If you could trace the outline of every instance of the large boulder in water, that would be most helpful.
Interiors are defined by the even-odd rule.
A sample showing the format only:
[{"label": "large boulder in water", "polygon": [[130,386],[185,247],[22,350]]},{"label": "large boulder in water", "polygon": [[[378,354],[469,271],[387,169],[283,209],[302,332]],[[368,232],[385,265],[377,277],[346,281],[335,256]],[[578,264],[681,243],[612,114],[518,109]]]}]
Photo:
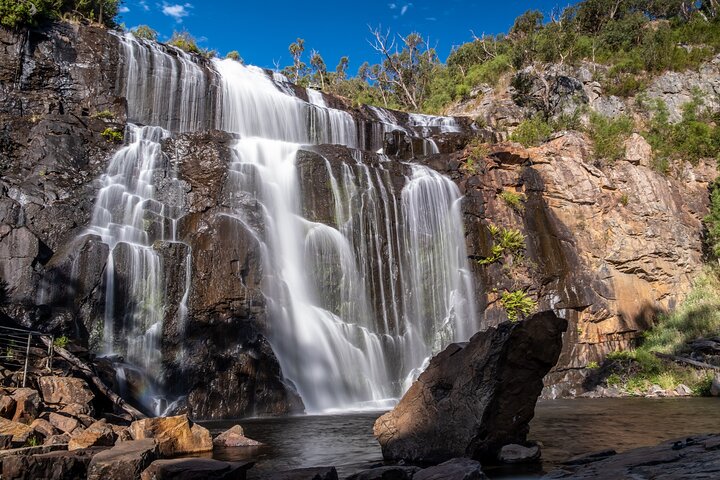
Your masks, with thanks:
[{"label": "large boulder in water", "polygon": [[549,311],[534,314],[524,322],[505,323],[474,335],[469,342],[452,344],[431,360],[429,365],[393,410],[380,417],[375,423],[374,432],[382,447],[383,456],[389,460],[436,463],[459,457],[483,458],[492,457],[507,443],[525,443],[536,402],[543,388],[543,378],[557,362],[562,346],[562,336],[568,322]]},{"label": "large boulder in water", "polygon": [[133,440],[153,439],[158,443],[160,454],[164,457],[170,457],[180,455],[210,451],[214,448],[209,430],[197,424],[193,424],[185,414],[180,416],[151,418],[136,421],[131,424],[129,430]]}]

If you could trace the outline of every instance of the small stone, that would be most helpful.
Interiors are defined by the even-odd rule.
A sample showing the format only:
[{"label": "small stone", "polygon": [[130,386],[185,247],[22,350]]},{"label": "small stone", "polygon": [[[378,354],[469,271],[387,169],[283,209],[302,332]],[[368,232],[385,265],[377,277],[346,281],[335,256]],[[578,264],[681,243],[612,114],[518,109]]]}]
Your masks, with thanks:
[{"label": "small stone", "polygon": [[79,421],[75,418],[57,413],[54,412],[49,415],[48,419],[51,424],[58,429],[63,432],[67,433],[71,433],[77,429],[80,425]]},{"label": "small stone", "polygon": [[499,452],[498,459],[501,462],[510,464],[523,463],[530,463],[538,461],[541,456],[540,448],[536,445],[529,447],[516,444],[510,444],[502,447],[501,451]]},{"label": "small stone", "polygon": [[30,425],[30,427],[40,434],[45,438],[55,435],[57,432],[52,424],[46,420],[39,418],[33,421]]},{"label": "small stone", "polygon": [[656,384],[654,384],[649,388],[647,392],[647,396],[664,396],[665,392],[663,388]]},{"label": "small stone", "polygon": [[684,384],[681,384],[676,387],[675,392],[680,396],[688,396],[692,395],[692,391],[689,387]]},{"label": "small stone", "polygon": [[716,374],[713,379],[711,383],[710,391],[711,395],[715,397],[719,397],[720,395],[720,374]]},{"label": "small stone", "polygon": [[19,447],[23,446],[32,438],[37,438],[37,434],[33,428],[25,424],[4,419],[0,419],[0,435],[11,435],[13,446]]},{"label": "small stone", "polygon": [[649,166],[652,159],[652,148],[645,138],[634,132],[625,142],[625,158],[628,162],[645,166]]},{"label": "small stone", "polygon": [[284,471],[276,472],[271,475],[272,480],[338,480],[338,476],[335,467],[311,467],[309,468],[302,468]]},{"label": "small stone", "polygon": [[15,411],[16,406],[16,402],[11,396],[7,395],[0,395],[0,417],[8,419],[12,419]]},{"label": "small stone", "polygon": [[47,437],[43,445],[49,446],[56,445],[67,445],[71,438],[69,434],[65,433],[64,434],[54,435]]},{"label": "small stone", "polygon": [[89,404],[84,404],[72,403],[63,407],[59,412],[68,414],[68,415],[76,417],[82,415],[93,416],[93,410]]},{"label": "small stone", "polygon": [[36,390],[25,388],[20,388],[15,390],[12,396],[16,404],[15,412],[12,421],[29,424],[38,416],[40,404],[40,396]]},{"label": "small stone", "polygon": [[231,447],[262,446],[262,443],[251,439],[244,436],[244,431],[240,425],[236,425],[217,436],[213,441],[214,446]]},{"label": "small stone", "polygon": [[68,450],[74,450],[97,446],[113,446],[115,441],[115,435],[112,429],[104,420],[101,420],[96,422],[86,429],[82,431],[72,435],[68,444]]}]

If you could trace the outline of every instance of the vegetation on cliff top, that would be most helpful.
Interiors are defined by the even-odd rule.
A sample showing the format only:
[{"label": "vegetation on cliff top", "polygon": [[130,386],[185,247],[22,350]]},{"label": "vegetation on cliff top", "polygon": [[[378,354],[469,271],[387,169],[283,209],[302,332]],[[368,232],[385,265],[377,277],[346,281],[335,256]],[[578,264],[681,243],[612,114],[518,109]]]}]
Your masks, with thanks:
[{"label": "vegetation on cliff top", "polygon": [[[441,63],[434,50],[419,33],[393,37],[389,31],[371,29],[371,41],[382,61],[375,64],[364,63],[354,78],[335,78],[330,82],[322,82],[322,89],[350,97],[359,102],[376,104],[391,108],[438,113],[453,102],[467,98],[473,90],[494,85],[508,72],[517,72],[529,66],[540,68],[547,64],[577,65],[585,61],[608,67],[603,81],[605,93],[623,96],[633,95],[641,90],[651,76],[664,71],[695,68],[720,50],[720,33],[717,1],[688,2],[681,0],[586,0],[554,14],[548,20],[540,11],[532,10],[518,17],[508,33],[478,37],[454,50],[445,64]],[[324,64],[307,66],[301,61],[305,43],[300,39],[289,47],[295,61],[289,69],[293,81],[303,84],[317,84]]]},{"label": "vegetation on cliff top", "polygon": [[75,18],[84,19],[111,27],[117,26],[115,22],[122,0],[0,0],[0,25],[12,29],[27,26],[36,26],[48,21],[64,18]]}]

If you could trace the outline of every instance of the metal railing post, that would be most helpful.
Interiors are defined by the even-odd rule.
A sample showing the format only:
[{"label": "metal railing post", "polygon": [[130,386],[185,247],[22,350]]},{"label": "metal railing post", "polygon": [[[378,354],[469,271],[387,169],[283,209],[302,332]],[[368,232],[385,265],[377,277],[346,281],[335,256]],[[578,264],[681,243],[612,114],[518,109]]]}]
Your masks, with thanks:
[{"label": "metal railing post", "polygon": [[50,335],[50,342],[48,346],[48,357],[46,365],[47,370],[52,370],[52,361],[54,341],[54,335]]},{"label": "metal railing post", "polygon": [[28,332],[28,338],[27,342],[26,355],[24,367],[23,378],[23,389],[26,385],[26,382],[29,363],[30,348],[31,344],[32,334]]}]

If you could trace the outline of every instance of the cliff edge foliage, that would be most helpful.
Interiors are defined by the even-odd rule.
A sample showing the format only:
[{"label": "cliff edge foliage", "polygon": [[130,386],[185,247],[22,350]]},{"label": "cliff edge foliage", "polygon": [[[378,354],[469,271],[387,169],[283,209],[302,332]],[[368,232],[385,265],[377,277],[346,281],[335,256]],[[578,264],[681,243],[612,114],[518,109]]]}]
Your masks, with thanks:
[{"label": "cliff edge foliage", "polygon": [[121,0],[0,0],[0,25],[12,29],[29,26],[36,26],[52,20],[72,18],[83,19],[105,25],[109,27],[116,27],[115,19],[119,11]]}]

